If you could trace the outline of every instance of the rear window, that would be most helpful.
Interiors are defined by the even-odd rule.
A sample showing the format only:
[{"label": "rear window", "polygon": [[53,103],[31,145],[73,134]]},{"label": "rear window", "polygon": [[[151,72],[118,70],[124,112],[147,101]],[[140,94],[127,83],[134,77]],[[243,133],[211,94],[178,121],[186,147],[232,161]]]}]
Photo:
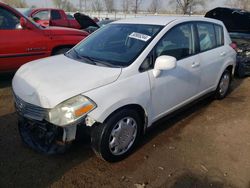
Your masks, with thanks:
[{"label": "rear window", "polygon": [[59,11],[55,10],[51,10],[51,19],[53,20],[57,20],[61,19],[61,16]]},{"label": "rear window", "polygon": [[209,23],[198,23],[197,25],[199,40],[200,47],[200,51],[202,52],[215,48],[217,46],[216,41],[216,39],[214,25]]}]

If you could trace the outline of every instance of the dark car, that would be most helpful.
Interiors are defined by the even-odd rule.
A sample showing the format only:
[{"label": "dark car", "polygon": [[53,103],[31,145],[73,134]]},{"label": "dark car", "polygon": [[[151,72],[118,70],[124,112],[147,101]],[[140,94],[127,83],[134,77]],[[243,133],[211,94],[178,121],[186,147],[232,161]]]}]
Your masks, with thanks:
[{"label": "dark car", "polygon": [[226,8],[222,7],[218,7],[209,11],[205,14],[205,18],[206,17],[217,19],[222,21],[225,25],[233,42],[237,45],[236,52],[237,50],[237,60],[236,73],[239,77],[243,77],[247,75],[250,75],[250,12],[240,9]]}]

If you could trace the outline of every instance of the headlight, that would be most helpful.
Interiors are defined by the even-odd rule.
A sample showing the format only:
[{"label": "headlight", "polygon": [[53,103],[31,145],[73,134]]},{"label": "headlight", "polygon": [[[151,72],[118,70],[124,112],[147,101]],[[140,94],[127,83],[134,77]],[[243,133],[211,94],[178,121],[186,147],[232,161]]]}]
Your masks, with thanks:
[{"label": "headlight", "polygon": [[49,110],[47,116],[46,120],[53,124],[60,126],[64,126],[74,122],[81,118],[91,111],[96,108],[96,104],[92,101],[86,97],[82,96],[83,95],[79,95],[77,96],[72,98],[65,101],[58,105],[54,108]]}]

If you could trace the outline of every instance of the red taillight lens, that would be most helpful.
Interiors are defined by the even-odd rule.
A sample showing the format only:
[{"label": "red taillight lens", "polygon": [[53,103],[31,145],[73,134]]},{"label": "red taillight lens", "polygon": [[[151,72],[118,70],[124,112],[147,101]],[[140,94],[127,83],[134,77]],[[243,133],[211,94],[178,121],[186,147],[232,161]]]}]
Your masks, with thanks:
[{"label": "red taillight lens", "polygon": [[233,42],[229,45],[236,51],[237,51],[237,44],[234,42]]}]

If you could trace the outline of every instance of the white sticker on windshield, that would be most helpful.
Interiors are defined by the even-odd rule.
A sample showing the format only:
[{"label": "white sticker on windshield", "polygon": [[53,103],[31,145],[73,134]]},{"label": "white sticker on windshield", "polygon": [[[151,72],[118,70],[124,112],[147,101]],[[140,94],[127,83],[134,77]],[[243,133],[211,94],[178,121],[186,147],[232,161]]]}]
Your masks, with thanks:
[{"label": "white sticker on windshield", "polygon": [[147,41],[152,37],[141,33],[134,32],[130,34],[129,37],[132,38],[144,41],[146,42]]}]

